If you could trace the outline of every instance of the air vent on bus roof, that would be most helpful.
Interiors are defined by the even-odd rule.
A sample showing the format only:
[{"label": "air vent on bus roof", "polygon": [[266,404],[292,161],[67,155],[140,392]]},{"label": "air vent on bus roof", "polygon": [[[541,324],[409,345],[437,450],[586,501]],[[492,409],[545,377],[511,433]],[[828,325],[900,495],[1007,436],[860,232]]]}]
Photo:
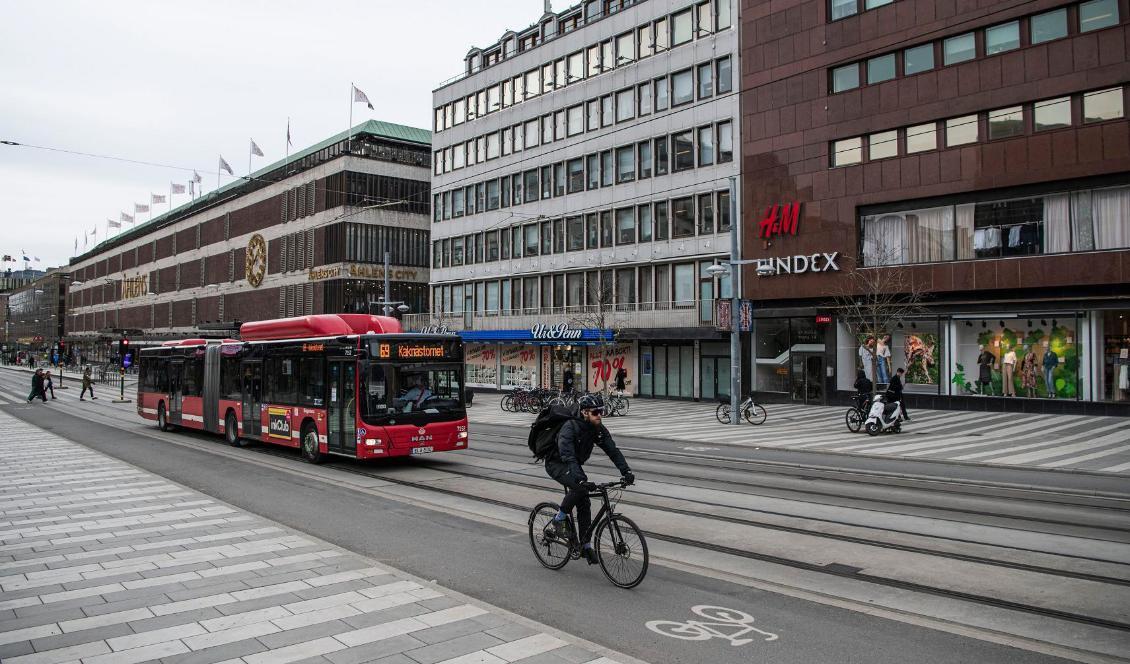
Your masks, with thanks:
[{"label": "air vent on bus roof", "polygon": [[339,336],[374,333],[397,333],[401,331],[399,321],[393,318],[363,314],[323,314],[243,323],[240,329],[240,335],[243,341],[254,341]]}]

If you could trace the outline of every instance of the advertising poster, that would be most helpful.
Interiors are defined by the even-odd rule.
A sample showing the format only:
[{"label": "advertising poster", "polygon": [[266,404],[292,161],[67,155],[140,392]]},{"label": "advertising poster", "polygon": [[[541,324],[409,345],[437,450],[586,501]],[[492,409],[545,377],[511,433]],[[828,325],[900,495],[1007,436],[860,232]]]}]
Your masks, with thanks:
[{"label": "advertising poster", "polygon": [[466,372],[466,382],[468,386],[492,388],[497,387],[498,371],[497,365],[499,355],[497,346],[482,344],[466,344],[464,348]]},{"label": "advertising poster", "polygon": [[514,345],[498,347],[501,369],[501,387],[506,388],[515,388],[519,387],[528,389],[532,387],[537,365],[537,348],[532,346]]},{"label": "advertising poster", "polygon": [[602,390],[606,385],[609,390],[616,390],[616,377],[621,367],[626,371],[625,382],[625,395],[634,396],[638,380],[637,350],[634,343],[618,343],[613,345],[599,346],[589,346],[588,351],[589,382],[587,390],[592,391]]}]

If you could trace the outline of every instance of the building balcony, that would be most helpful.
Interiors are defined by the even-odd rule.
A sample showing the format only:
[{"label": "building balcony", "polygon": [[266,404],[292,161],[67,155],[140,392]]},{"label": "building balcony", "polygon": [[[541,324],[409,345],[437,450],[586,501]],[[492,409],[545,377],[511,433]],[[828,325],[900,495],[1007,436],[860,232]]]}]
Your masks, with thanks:
[{"label": "building balcony", "polygon": [[446,327],[448,331],[529,329],[538,324],[555,324],[565,323],[572,327],[622,330],[635,329],[682,328],[714,327],[714,300],[703,302],[674,303],[668,302],[634,303],[601,306],[593,305],[486,311],[421,314],[405,314],[400,321],[406,331],[418,332],[430,327]]}]

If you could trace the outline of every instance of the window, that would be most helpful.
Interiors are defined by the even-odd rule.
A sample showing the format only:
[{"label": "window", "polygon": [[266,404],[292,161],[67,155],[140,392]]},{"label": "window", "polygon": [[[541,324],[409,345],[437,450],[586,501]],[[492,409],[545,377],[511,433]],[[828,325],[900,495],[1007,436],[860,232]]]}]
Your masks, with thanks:
[{"label": "window", "polygon": [[499,257],[499,246],[498,231],[491,231],[486,234],[486,254],[485,258],[487,262],[497,261]]},{"label": "window", "polygon": [[611,150],[601,152],[601,186],[604,187],[612,186],[614,177],[613,154]]},{"label": "window", "polygon": [[616,65],[621,66],[635,61],[635,41],[633,32],[629,32],[618,36],[616,40],[617,56]]},{"label": "window", "polygon": [[585,239],[583,219],[581,216],[574,216],[566,219],[566,230],[567,234],[566,247],[568,251],[572,251],[583,250]]},{"label": "window", "polygon": [[567,135],[571,136],[577,135],[584,132],[584,106],[579,104],[569,108],[566,113]]},{"label": "window", "polygon": [[1116,25],[1119,21],[1119,12],[1117,0],[1090,0],[1079,5],[1080,32],[1083,33]]},{"label": "window", "polygon": [[696,33],[696,37],[701,37],[710,34],[713,28],[713,22],[711,14],[711,1],[699,3],[696,8],[697,18]]},{"label": "window", "polygon": [[606,40],[601,45],[601,55],[602,71],[604,72],[611,71],[615,66],[614,44],[612,40]]},{"label": "window", "polygon": [[634,105],[634,88],[627,88],[616,93],[616,122],[622,122],[633,118],[635,114]]},{"label": "window", "polygon": [[600,128],[600,104],[599,100],[589,100],[586,105],[586,114],[587,118],[586,123],[586,127],[587,131],[593,131]]},{"label": "window", "polygon": [[591,154],[586,157],[587,183],[587,189],[590,190],[600,187],[600,166],[598,154]]},{"label": "window", "polygon": [[491,179],[486,182],[486,210],[497,210],[500,206],[500,202],[499,181],[496,179]]},{"label": "window", "polygon": [[1023,110],[1021,106],[1015,106],[988,112],[988,136],[989,140],[1005,138],[1024,134],[1024,125]]},{"label": "window", "polygon": [[943,64],[946,66],[973,59],[976,55],[975,38],[975,33],[969,33],[944,40],[943,45]]},{"label": "window", "polygon": [[[541,197],[543,200],[550,198],[554,195],[554,165],[548,165],[541,168],[540,176],[542,187],[542,193]],[[562,179],[562,186],[563,184],[563,177]]]},{"label": "window", "polygon": [[650,141],[645,141],[637,144],[638,174],[639,179],[651,178],[653,172],[652,157],[652,145]]},{"label": "window", "polygon": [[622,208],[616,210],[616,240],[618,245],[632,244],[636,242],[636,229],[635,212],[634,208]]},{"label": "window", "polygon": [[640,59],[648,57],[653,54],[653,39],[651,34],[652,24],[648,24],[638,28],[637,33],[637,41],[636,45],[638,54]]},{"label": "window", "polygon": [[566,111],[557,111],[554,115],[554,140],[561,140],[565,138],[567,129],[566,122]]},{"label": "window", "polygon": [[974,143],[979,140],[979,120],[977,115],[970,115],[946,120],[946,145],[950,147],[965,144]]},{"label": "window", "polygon": [[697,66],[698,80],[698,99],[704,99],[713,96],[714,85],[713,76],[713,68],[711,63],[705,63]]},{"label": "window", "polygon": [[714,129],[710,126],[698,128],[698,164],[700,167],[714,164],[714,144],[713,135]]},{"label": "window", "polygon": [[717,211],[719,223],[718,231],[721,233],[730,231],[730,195],[729,191],[718,191],[718,198]]},{"label": "window", "polygon": [[872,134],[868,137],[869,153],[869,159],[874,160],[894,157],[898,155],[897,129],[889,131]]},{"label": "window", "polygon": [[937,145],[936,128],[936,122],[926,124],[908,127],[906,131],[906,150],[908,154],[936,149]]},{"label": "window", "polygon": [[1116,119],[1124,117],[1124,106],[1123,91],[1121,87],[1091,92],[1083,94],[1083,120],[1087,123]]},{"label": "window", "polygon": [[539,189],[538,170],[530,170],[525,172],[523,176],[525,192],[525,202],[531,202],[539,200]]},{"label": "window", "polygon": [[693,236],[695,231],[694,197],[685,197],[672,200],[672,213],[673,221],[672,238],[678,238],[689,237]]},{"label": "window", "polygon": [[653,144],[654,148],[655,176],[666,175],[669,169],[668,164],[669,157],[668,154],[668,147],[667,136],[654,139]]},{"label": "window", "polygon": [[639,242],[648,242],[652,241],[653,236],[652,213],[652,209],[651,205],[641,205],[636,209],[637,214],[638,224]]},{"label": "window", "polygon": [[639,84],[637,89],[638,97],[638,115],[643,116],[648,115],[652,113],[653,104],[652,91],[652,87],[650,83]]},{"label": "window", "polygon": [[597,216],[595,213],[585,214],[585,225],[586,249],[595,249],[599,248],[599,230],[597,220]]},{"label": "window", "polygon": [[521,258],[523,246],[522,228],[518,226],[513,226],[511,229],[511,241],[512,249],[511,253],[513,258]]},{"label": "window", "polygon": [[694,168],[694,149],[693,132],[689,130],[672,135],[674,150],[674,162],[673,171],[678,172]]},{"label": "window", "polygon": [[667,240],[669,236],[669,215],[668,204],[665,200],[654,204],[653,209],[653,216],[655,228],[655,238],[660,241]]},{"label": "window", "polygon": [[1067,127],[1071,125],[1071,97],[1063,97],[1057,99],[1045,100],[1034,104],[1034,131],[1040,131]]},{"label": "window", "polygon": [[1008,23],[987,28],[985,32],[985,49],[986,55],[992,55],[1020,48],[1020,30],[1019,21],[1013,21]]},{"label": "window", "polygon": [[732,91],[732,71],[731,58],[728,56],[716,60],[716,87],[719,94],[728,93]]},{"label": "window", "polygon": [[457,237],[452,239],[452,266],[463,266],[464,248],[464,241],[463,237]]},{"label": "window", "polygon": [[501,133],[502,137],[501,141],[502,143],[501,153],[504,157],[514,151],[513,138],[513,128],[509,127],[503,129]]},{"label": "window", "polygon": [[695,266],[692,262],[691,264],[674,265],[674,301],[676,306],[681,305],[686,306],[695,304],[695,285],[696,281],[695,272]]},{"label": "window", "polygon": [[670,40],[668,20],[665,18],[657,20],[654,24],[654,35],[655,39],[654,46],[654,51],[658,53],[669,49],[669,42]]},{"label": "window", "polygon": [[487,104],[486,113],[492,113],[498,111],[500,106],[500,88],[498,85],[494,85],[487,89]]},{"label": "window", "polygon": [[523,227],[524,237],[524,256],[538,256],[540,244],[538,234],[538,224],[530,224]]},{"label": "window", "polygon": [[600,49],[600,45],[592,45],[587,50],[587,76],[592,77],[598,75],[601,70]]},{"label": "window", "polygon": [[563,253],[565,246],[564,224],[564,220],[559,218],[552,221],[553,231],[553,249],[554,253]]},{"label": "window", "polygon": [[613,246],[614,232],[612,211],[603,211],[599,213],[600,219],[600,233],[601,247],[606,248]]},{"label": "window", "polygon": [[669,105],[669,91],[666,77],[657,79],[653,82],[654,86],[655,104],[655,111],[661,111],[666,110]]},{"label": "window", "polygon": [[895,0],[865,0],[865,9],[869,10],[885,5],[892,3]]},{"label": "window", "polygon": [[621,183],[631,181],[635,179],[635,170],[634,147],[630,146],[621,147],[616,149],[616,155],[617,171],[616,182]]},{"label": "window", "polygon": [[835,167],[859,163],[862,161],[862,138],[856,137],[833,142],[831,160],[832,166]]},{"label": "window", "polygon": [[510,183],[511,181],[509,176],[503,176],[500,180],[501,184],[500,189],[500,207],[507,207],[510,205],[511,197]]},{"label": "window", "polygon": [[584,63],[584,51],[579,51],[568,56],[568,83],[571,83],[583,80],[585,74]]},{"label": "window", "polygon": [[547,63],[541,67],[542,88],[541,89],[543,93],[550,93],[554,88],[554,63]]},{"label": "window", "polygon": [[731,27],[731,15],[730,0],[715,0],[716,6],[716,29],[721,30]]},{"label": "window", "polygon": [[460,188],[452,191],[452,211],[453,217],[463,217],[465,210],[464,206],[465,200],[464,189]]},{"label": "window", "polygon": [[714,194],[712,193],[698,195],[698,207],[699,235],[709,235],[715,233],[714,224],[714,209],[713,204]]},{"label": "window", "polygon": [[1067,8],[1063,8],[1033,16],[1030,20],[1031,43],[1036,44],[1062,38],[1067,36]]},{"label": "window", "polygon": [[602,126],[611,126],[614,121],[614,103],[612,95],[606,95],[601,98],[601,106]]},{"label": "window", "polygon": [[930,70],[934,68],[934,45],[931,43],[920,46],[906,49],[903,53],[903,73],[907,76]]},{"label": "window", "polygon": [[693,21],[692,10],[687,9],[672,16],[672,45],[677,46],[688,42],[692,40]]},{"label": "window", "polygon": [[497,132],[492,132],[486,136],[486,144],[485,148],[487,160],[498,158],[500,155],[500,134]]},{"label": "window", "polygon": [[732,161],[733,157],[733,146],[732,121],[725,121],[717,124],[717,164],[726,163]]},{"label": "window", "polygon": [[524,148],[528,149],[538,146],[539,142],[539,121],[535,119],[526,122],[524,132]]},{"label": "window", "polygon": [[694,90],[693,69],[689,69],[672,74],[672,107],[692,102],[694,99]]},{"label": "window", "polygon": [[859,87],[859,67],[857,63],[848,65],[836,68],[832,70],[832,92],[836,93]]},{"label": "window", "polygon": [[858,13],[858,0],[831,0],[831,19],[836,20]]},{"label": "window", "polygon": [[867,61],[867,79],[869,84],[874,84],[895,78],[896,74],[895,54],[890,54],[874,58]]},{"label": "window", "polygon": [[568,192],[573,193],[583,192],[585,187],[584,168],[583,158],[576,158],[567,162]]}]

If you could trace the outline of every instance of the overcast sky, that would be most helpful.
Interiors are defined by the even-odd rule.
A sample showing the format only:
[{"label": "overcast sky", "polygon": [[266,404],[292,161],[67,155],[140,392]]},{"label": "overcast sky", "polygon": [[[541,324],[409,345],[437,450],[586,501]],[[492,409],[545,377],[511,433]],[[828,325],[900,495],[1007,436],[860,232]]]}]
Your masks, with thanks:
[{"label": "overcast sky", "polygon": [[49,0],[5,3],[0,38],[0,140],[136,160],[179,167],[148,166],[24,147],[0,146],[0,254],[16,254],[22,249],[42,260],[32,267],[66,265],[77,237],[81,253],[84,233],[97,226],[99,241],[105,237],[106,221],[149,201],[150,193],[168,194],[171,181],[185,183],[196,168],[209,191],[216,186],[217,155],[222,154],[238,175],[247,174],[249,139],[253,138],[266,154],[254,162],[253,170],[283,157],[289,116],[295,152],[348,127],[350,81],[368,94],[376,111],[355,105],[354,124],[370,118],[431,129],[431,89],[461,71],[464,54],[472,47],[493,44],[506,30],[526,27],[542,15],[543,0],[491,0],[480,4],[457,0],[356,1],[344,0],[248,0],[169,2],[161,0],[100,2]]}]

